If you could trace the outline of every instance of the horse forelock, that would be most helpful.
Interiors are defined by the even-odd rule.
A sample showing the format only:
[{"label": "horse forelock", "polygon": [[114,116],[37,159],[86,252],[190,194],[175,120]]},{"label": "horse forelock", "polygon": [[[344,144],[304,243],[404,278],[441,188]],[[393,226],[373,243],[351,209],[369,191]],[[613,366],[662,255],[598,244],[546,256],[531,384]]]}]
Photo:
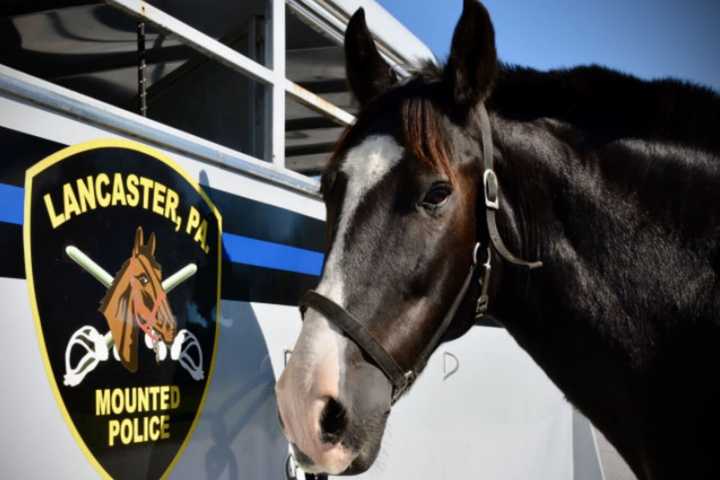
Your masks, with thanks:
[{"label": "horse forelock", "polygon": [[143,245],[140,249],[138,257],[142,257],[147,258],[152,268],[156,269],[160,271],[162,270],[161,265],[157,261],[154,255],[154,253],[149,245]]},{"label": "horse forelock", "polygon": [[[434,80],[428,80],[422,76],[418,76],[398,86],[374,100],[359,112],[356,122],[343,131],[330,158],[328,169],[333,170],[346,160],[346,153],[369,137],[379,134],[392,134],[400,145],[418,162],[418,166],[423,166],[445,174],[452,182],[455,178],[451,164],[452,152],[448,131],[445,126],[445,109],[442,105],[443,97],[440,84]],[[391,129],[397,128],[397,132],[377,130],[376,123],[385,121]]]}]

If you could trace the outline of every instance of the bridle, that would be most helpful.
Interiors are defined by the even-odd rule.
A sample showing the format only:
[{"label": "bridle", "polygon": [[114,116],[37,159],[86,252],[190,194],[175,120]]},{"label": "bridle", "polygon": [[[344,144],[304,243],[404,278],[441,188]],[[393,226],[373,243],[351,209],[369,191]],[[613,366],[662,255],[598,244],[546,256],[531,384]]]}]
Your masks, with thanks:
[{"label": "bridle", "polygon": [[541,261],[528,262],[513,255],[504,243],[497,227],[496,218],[500,200],[498,180],[493,167],[494,163],[491,125],[484,105],[480,105],[476,111],[480,127],[483,152],[482,165],[484,198],[488,236],[485,261],[479,265],[478,254],[482,247],[480,241],[475,244],[472,254],[472,262],[461,288],[432,338],[410,369],[403,369],[393,357],[359,320],[344,308],[325,296],[313,290],[308,291],[299,302],[302,313],[307,308],[311,308],[319,312],[356,343],[361,350],[374,361],[391,383],[393,387],[392,404],[410,387],[449,327],[471,284],[479,267],[482,271],[478,279],[482,291],[476,303],[475,316],[476,323],[486,316],[489,302],[488,291],[490,281],[492,254],[494,249],[507,263],[530,270],[543,266]]},{"label": "bridle", "polygon": [[[155,330],[156,326],[159,322],[158,317],[159,309],[167,297],[166,292],[160,287],[159,292],[154,299],[152,310],[147,307],[142,297],[142,285],[139,280],[131,276],[130,281],[132,288],[130,293],[133,306],[137,315],[136,319],[136,323],[155,345],[160,341],[160,336]],[[142,260],[137,260],[147,273],[149,270]]]}]

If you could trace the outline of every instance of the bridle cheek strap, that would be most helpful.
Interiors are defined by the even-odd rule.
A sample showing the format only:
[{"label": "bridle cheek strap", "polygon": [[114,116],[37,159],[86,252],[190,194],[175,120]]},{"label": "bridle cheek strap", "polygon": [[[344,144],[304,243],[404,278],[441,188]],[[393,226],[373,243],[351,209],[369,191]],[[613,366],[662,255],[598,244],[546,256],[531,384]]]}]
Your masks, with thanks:
[{"label": "bridle cheek strap", "polygon": [[335,302],[315,291],[311,290],[306,292],[300,301],[300,306],[312,308],[320,313],[359,346],[363,352],[371,358],[384,373],[395,387],[402,385],[405,381],[405,372],[386,350],[374,337],[365,326],[360,323],[355,317]]},{"label": "bridle cheek strap", "polygon": [[409,388],[425,364],[446,331],[455,316],[460,305],[468,290],[475,273],[475,260],[472,265],[461,288],[432,338],[416,361],[414,366],[407,370],[403,368],[361,322],[344,308],[318,292],[310,290],[304,294],[299,303],[302,308],[311,308],[321,314],[358,345],[362,352],[368,355],[393,385],[392,404]]},{"label": "bridle cheek strap", "polygon": [[492,137],[492,131],[487,111],[482,104],[478,110],[479,121],[482,139],[483,157],[483,186],[489,242],[497,253],[507,262],[519,267],[524,267],[530,270],[542,267],[542,261],[526,261],[515,256],[506,246],[500,234],[497,226],[496,213],[500,208],[500,186],[494,170],[494,155]]}]

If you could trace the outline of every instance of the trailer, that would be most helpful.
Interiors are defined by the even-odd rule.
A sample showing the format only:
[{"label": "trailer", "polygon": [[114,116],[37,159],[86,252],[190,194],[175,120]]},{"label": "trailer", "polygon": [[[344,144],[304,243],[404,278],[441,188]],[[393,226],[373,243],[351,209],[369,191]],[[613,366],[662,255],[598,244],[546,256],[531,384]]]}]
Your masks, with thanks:
[{"label": "trailer", "polygon": [[[317,282],[323,263],[325,213],[316,180],[343,128],[353,122],[356,109],[345,84],[342,36],[350,15],[362,5],[381,52],[401,77],[421,61],[435,60],[425,45],[373,0],[140,1],[29,0],[0,6],[4,44],[0,54],[0,293],[6,326],[0,341],[3,431],[0,436],[2,478],[190,478],[271,479],[300,478],[277,420],[274,387],[301,327],[297,299]],[[501,327],[488,324],[438,349],[412,392],[394,408],[378,464],[359,478],[378,479],[498,478],[591,480],[604,478],[602,462],[618,462],[593,429]]]}]

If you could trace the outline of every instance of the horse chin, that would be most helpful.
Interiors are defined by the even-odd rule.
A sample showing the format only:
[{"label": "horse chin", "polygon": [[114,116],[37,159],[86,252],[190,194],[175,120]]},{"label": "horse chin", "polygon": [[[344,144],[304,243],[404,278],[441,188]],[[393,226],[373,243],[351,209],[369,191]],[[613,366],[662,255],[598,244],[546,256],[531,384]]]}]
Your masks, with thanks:
[{"label": "horse chin", "polygon": [[389,411],[379,419],[367,422],[366,425],[373,425],[369,430],[360,428],[356,430],[351,430],[343,441],[343,446],[349,451],[352,461],[343,471],[329,471],[328,467],[323,468],[302,452],[298,450],[296,446],[292,444],[292,449],[296,462],[304,472],[312,474],[329,474],[335,476],[352,476],[364,473],[374,464],[379,452]]},{"label": "horse chin", "polygon": [[304,455],[299,455],[295,449],[294,454],[297,462],[304,472],[312,474],[330,474],[334,476],[350,476],[362,474],[368,470],[373,464],[377,456],[379,450],[380,442],[377,442],[377,446],[368,455],[362,452],[353,454],[354,458],[348,467],[344,470],[340,472],[330,472],[311,463],[310,464],[303,462]]},{"label": "horse chin", "polygon": [[374,463],[379,452],[380,442],[379,441],[373,450],[373,451],[367,454],[360,453],[353,461],[348,468],[338,475],[341,476],[349,476],[362,474],[368,470]]},{"label": "horse chin", "polygon": [[[362,437],[362,441],[352,442],[352,433],[346,440],[350,445],[355,457],[348,467],[342,472],[336,475],[344,476],[357,475],[366,472],[374,463],[380,450],[387,420],[389,412],[376,419],[364,422],[365,429],[356,437]],[[360,438],[355,439],[360,441]],[[356,443],[356,445],[351,444]]]}]

